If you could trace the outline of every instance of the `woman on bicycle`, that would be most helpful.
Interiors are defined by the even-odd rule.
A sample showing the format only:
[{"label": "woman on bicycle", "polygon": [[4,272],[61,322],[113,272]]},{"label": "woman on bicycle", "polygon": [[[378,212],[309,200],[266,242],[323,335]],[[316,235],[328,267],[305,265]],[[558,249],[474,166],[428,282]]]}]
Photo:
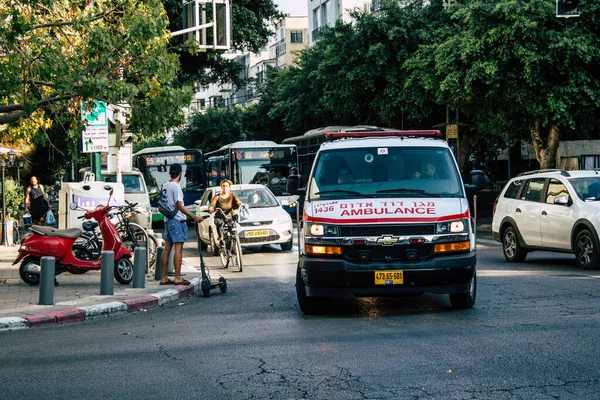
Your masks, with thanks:
[{"label": "woman on bicycle", "polygon": [[220,213],[215,214],[214,221],[219,236],[218,239],[220,247],[224,246],[223,239],[222,228],[225,222],[225,217],[232,215],[233,210],[245,205],[237,197],[236,195],[230,192],[230,186],[232,182],[226,179],[220,182],[221,193],[213,198],[210,205],[209,210],[210,213],[215,213],[216,209],[219,208],[223,211],[224,215]]}]

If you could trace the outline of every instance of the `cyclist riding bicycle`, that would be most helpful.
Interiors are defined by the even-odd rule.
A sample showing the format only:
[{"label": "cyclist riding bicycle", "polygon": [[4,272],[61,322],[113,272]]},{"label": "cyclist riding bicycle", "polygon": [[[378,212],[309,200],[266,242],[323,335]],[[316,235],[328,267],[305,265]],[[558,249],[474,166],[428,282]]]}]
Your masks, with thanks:
[{"label": "cyclist riding bicycle", "polygon": [[230,191],[231,181],[226,179],[220,182],[221,193],[213,198],[210,205],[209,210],[210,213],[215,213],[216,209],[220,208],[225,215],[221,213],[215,214],[214,222],[217,229],[219,246],[224,247],[222,228],[225,222],[225,217],[230,216],[235,217],[232,212],[245,204],[239,200],[237,196]]}]

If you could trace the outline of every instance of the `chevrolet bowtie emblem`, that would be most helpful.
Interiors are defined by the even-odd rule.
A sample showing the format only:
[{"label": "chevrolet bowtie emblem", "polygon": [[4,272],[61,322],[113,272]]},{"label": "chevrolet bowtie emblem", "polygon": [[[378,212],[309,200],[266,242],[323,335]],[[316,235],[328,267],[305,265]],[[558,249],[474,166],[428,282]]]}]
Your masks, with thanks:
[{"label": "chevrolet bowtie emblem", "polygon": [[396,238],[389,236],[384,236],[386,237],[379,238],[377,241],[377,243],[385,245],[391,245],[398,242],[398,238]]}]

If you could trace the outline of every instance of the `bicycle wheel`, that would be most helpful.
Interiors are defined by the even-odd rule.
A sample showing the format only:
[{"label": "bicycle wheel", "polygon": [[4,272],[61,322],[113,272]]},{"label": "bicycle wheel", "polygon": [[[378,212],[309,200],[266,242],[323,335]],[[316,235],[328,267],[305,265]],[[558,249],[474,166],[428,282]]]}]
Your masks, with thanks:
[{"label": "bicycle wheel", "polygon": [[224,246],[226,247],[219,247],[219,255],[221,264],[223,268],[228,268],[229,260],[229,254],[228,246]]},{"label": "bicycle wheel", "polygon": [[154,275],[156,264],[157,246],[158,248],[157,242],[154,236],[148,234],[148,239],[147,243],[145,237],[142,232],[142,237],[136,237],[136,239],[140,245],[146,247],[148,255],[148,274],[152,276]]},{"label": "bicycle wheel", "polygon": [[232,261],[234,266],[237,270],[238,272],[242,272],[243,268],[242,261],[242,250],[241,245],[239,241],[240,240],[236,238],[232,244]]},{"label": "bicycle wheel", "polygon": [[134,256],[135,248],[140,247],[145,247],[148,254],[147,274],[154,270],[156,263],[157,242],[153,235],[148,235],[143,227],[137,224],[129,222],[129,233],[124,225],[119,225],[117,229],[123,241],[123,244]]}]

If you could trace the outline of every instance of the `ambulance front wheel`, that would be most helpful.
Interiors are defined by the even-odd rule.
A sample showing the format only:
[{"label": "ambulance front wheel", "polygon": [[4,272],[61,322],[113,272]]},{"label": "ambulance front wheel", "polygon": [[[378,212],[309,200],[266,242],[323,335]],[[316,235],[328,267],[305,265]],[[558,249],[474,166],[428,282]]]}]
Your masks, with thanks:
[{"label": "ambulance front wheel", "polygon": [[476,297],[476,285],[477,287],[476,271],[475,271],[472,279],[469,286],[469,291],[465,293],[454,293],[449,295],[451,304],[454,309],[469,309],[473,307],[475,303]]},{"label": "ambulance front wheel", "polygon": [[327,298],[321,297],[308,297],[306,293],[304,281],[302,279],[301,274],[301,270],[298,266],[296,277],[296,290],[298,303],[301,310],[304,314],[308,315],[312,315],[317,314],[321,311],[327,300]]}]

